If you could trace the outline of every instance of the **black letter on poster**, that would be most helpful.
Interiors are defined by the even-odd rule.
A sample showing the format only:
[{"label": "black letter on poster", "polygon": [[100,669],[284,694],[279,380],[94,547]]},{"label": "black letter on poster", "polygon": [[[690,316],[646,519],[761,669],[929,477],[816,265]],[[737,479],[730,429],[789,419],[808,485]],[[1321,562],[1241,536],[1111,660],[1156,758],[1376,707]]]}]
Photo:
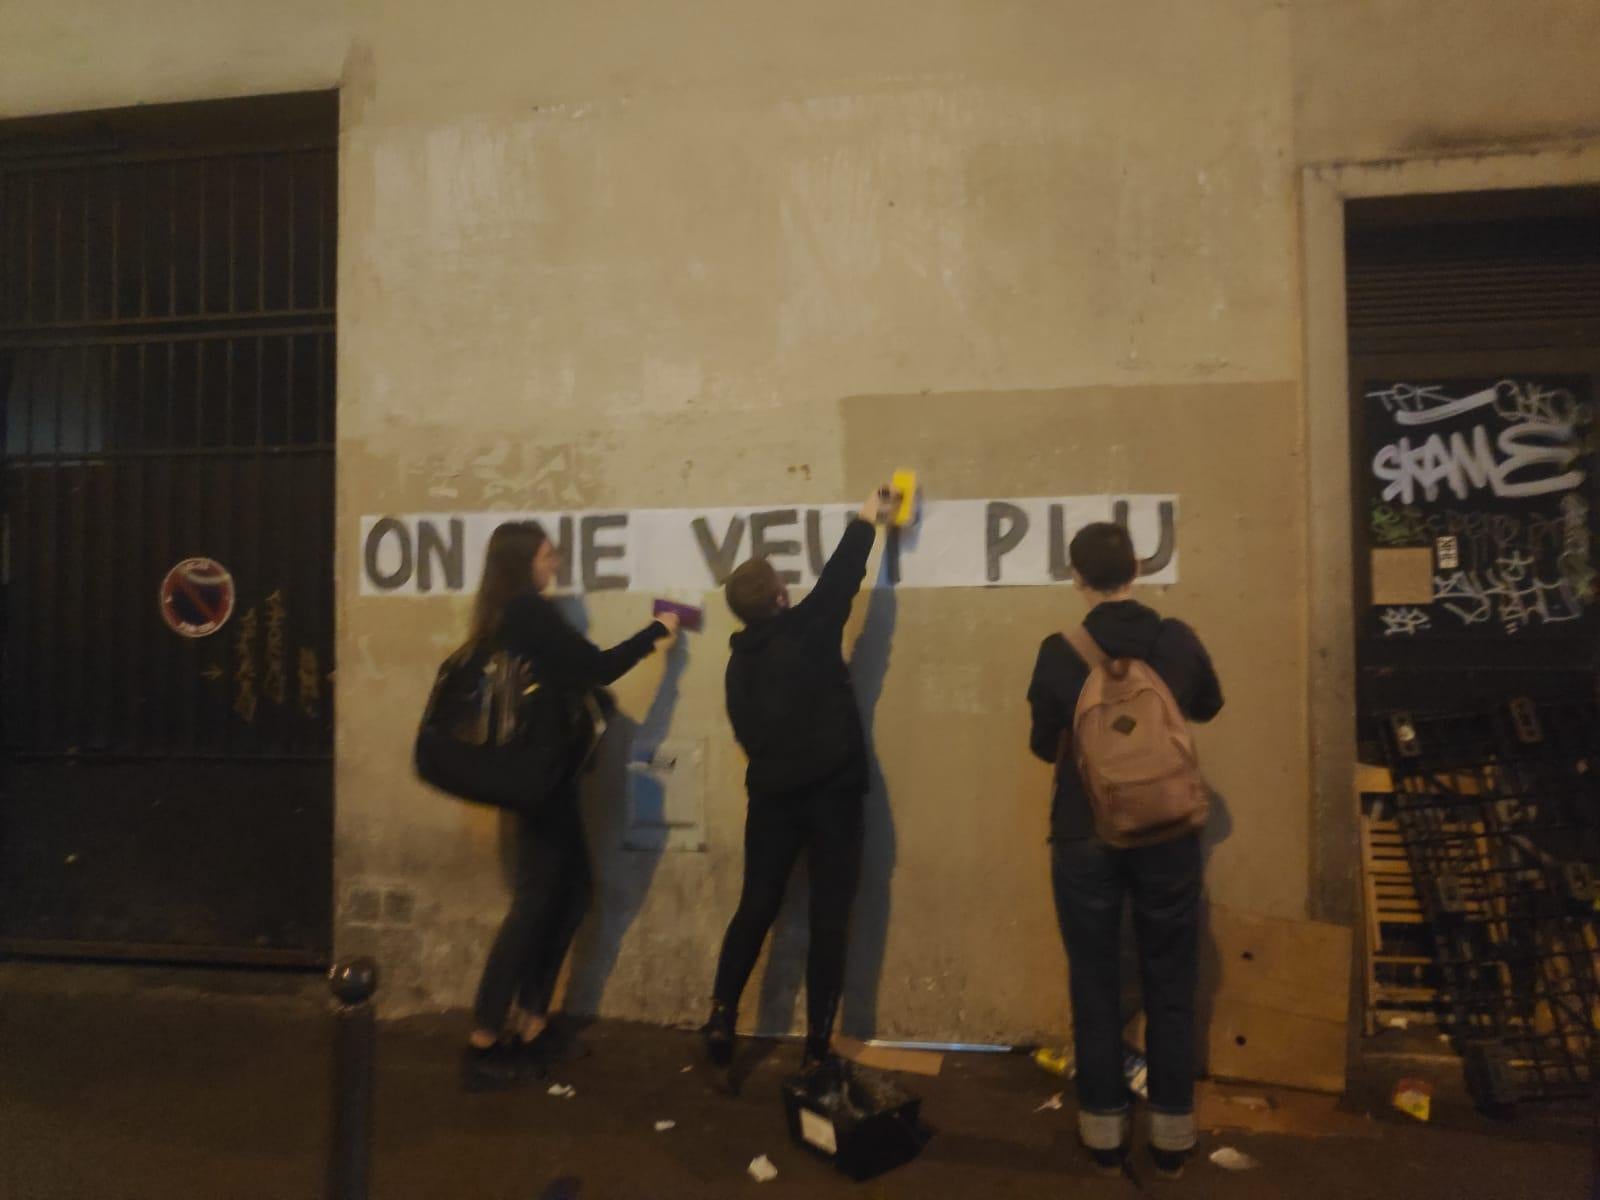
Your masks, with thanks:
[{"label": "black letter on poster", "polygon": [[[753,557],[770,559],[777,556],[798,555],[801,550],[800,542],[788,539],[773,541],[767,540],[767,533],[772,527],[797,524],[799,513],[794,509],[764,511],[753,513],[750,518]],[[802,575],[796,568],[779,568],[778,577],[787,585],[798,584]]]},{"label": "black letter on poster", "polygon": [[806,509],[805,518],[805,534],[808,562],[813,576],[820,576],[825,564],[821,530],[821,512],[817,508]]},{"label": "black letter on poster", "polygon": [[628,514],[607,514],[603,515],[584,516],[580,519],[581,569],[584,591],[591,592],[626,589],[630,582],[627,576],[619,575],[600,576],[599,571],[600,560],[624,557],[625,547],[613,545],[597,545],[596,538],[600,530],[611,528],[627,529]]},{"label": "black letter on poster", "polygon": [[[1029,520],[1026,512],[1017,505],[1002,501],[990,501],[986,510],[986,576],[989,583],[999,582],[1001,575],[1000,559],[1015,548],[1028,532]],[[1010,523],[1002,529],[1002,522]]]},{"label": "black letter on poster", "polygon": [[1071,572],[1064,526],[1064,507],[1060,504],[1050,504],[1049,509],[1049,570],[1052,581],[1063,582],[1069,580]]},{"label": "black letter on poster", "polygon": [[[556,578],[557,586],[562,589],[570,589],[573,583],[574,573],[574,563],[577,556],[573,552],[573,519],[569,514],[558,517],[556,533],[553,538],[553,545],[560,564]],[[546,528],[546,535],[550,537],[550,531]]]},{"label": "black letter on poster", "polygon": [[[1139,573],[1141,577],[1157,573],[1165,568],[1172,560],[1176,545],[1174,505],[1169,501],[1161,501],[1158,508],[1160,531],[1158,546],[1154,554],[1139,561]],[[1114,502],[1113,519],[1119,525],[1128,530],[1129,505],[1124,499]]]},{"label": "black letter on poster", "polygon": [[885,530],[885,546],[883,560],[887,573],[887,581],[890,587],[897,587],[901,581],[901,540],[902,528],[891,525]]},{"label": "black letter on poster", "polygon": [[[375,587],[383,591],[394,591],[409,581],[413,568],[413,550],[409,533],[401,521],[393,517],[383,517],[374,524],[367,537],[364,552],[364,563],[367,575]],[[383,539],[390,533],[398,534],[401,555],[400,564],[393,573],[386,575],[381,573],[378,564],[378,556]]]},{"label": "black letter on poster", "polygon": [[437,557],[444,572],[446,589],[459,592],[464,586],[464,522],[459,518],[451,518],[449,522],[450,542],[446,544],[437,528],[428,520],[419,520],[417,534],[416,566],[419,593],[431,592],[433,583],[432,556]]},{"label": "black letter on poster", "polygon": [[731,521],[723,543],[719,546],[712,537],[707,519],[703,517],[694,518],[691,525],[706,564],[717,586],[722,585],[733,571],[743,536],[745,523],[744,517],[736,516]]}]

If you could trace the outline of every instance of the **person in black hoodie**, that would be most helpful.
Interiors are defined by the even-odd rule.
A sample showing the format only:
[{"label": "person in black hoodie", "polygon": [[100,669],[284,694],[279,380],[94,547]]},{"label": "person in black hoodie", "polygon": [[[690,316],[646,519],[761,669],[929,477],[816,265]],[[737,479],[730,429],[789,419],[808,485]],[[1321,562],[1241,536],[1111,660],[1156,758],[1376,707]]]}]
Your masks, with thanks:
[{"label": "person in black hoodie", "polygon": [[[537,817],[519,817],[513,901],[488,955],[474,1005],[474,1025],[463,1060],[463,1081],[470,1090],[502,1086],[542,1070],[548,1055],[548,1009],[559,972],[592,896],[591,870],[579,804],[579,776],[601,728],[592,717],[580,722],[566,751],[569,762],[564,784]],[[574,711],[586,708],[585,699],[628,672],[677,631],[677,617],[667,612],[620,644],[602,652],[572,627],[544,593],[554,582],[561,565],[560,554],[537,522],[504,522],[491,535],[468,644],[505,651],[525,665],[530,681],[558,693]],[[509,1041],[501,1038],[514,997],[522,1014]]]},{"label": "person in black hoodie", "polygon": [[859,877],[863,834],[863,801],[869,785],[866,744],[841,641],[854,598],[863,582],[878,523],[893,509],[893,493],[881,487],[863,505],[806,598],[791,606],[782,578],[765,558],[746,561],[729,576],[725,589],[729,606],[746,627],[732,636],[725,697],[735,736],[748,758],[744,880],[739,905],[727,931],[717,965],[711,1014],[702,1031],[711,1062],[721,1068],[731,1063],[738,1002],[779,909],[794,865],[802,852],[807,856],[810,881],[810,941],[808,949],[806,1067],[826,1061],[843,982],[849,916]]},{"label": "person in black hoodie", "polygon": [[[1124,898],[1131,894],[1145,1010],[1152,1156],[1157,1171],[1170,1177],[1179,1173],[1195,1140],[1193,1089],[1195,1073],[1194,1010],[1202,862],[1198,834],[1133,849],[1113,849],[1097,838],[1087,793],[1069,750],[1075,710],[1090,668],[1059,632],[1041,644],[1027,696],[1032,714],[1030,748],[1036,756],[1057,766],[1051,816],[1052,870],[1058,917],[1070,964],[1081,1139],[1102,1170],[1121,1171],[1128,1153],[1128,1094],[1123,1068],[1119,977],[1121,917]],[[1129,533],[1117,523],[1095,523],[1082,528],[1068,547],[1074,580],[1091,606],[1083,625],[1109,658],[1138,658],[1156,669],[1187,718],[1201,723],[1215,717],[1224,705],[1219,683],[1205,648],[1187,624],[1163,617],[1131,597],[1138,566]]]}]

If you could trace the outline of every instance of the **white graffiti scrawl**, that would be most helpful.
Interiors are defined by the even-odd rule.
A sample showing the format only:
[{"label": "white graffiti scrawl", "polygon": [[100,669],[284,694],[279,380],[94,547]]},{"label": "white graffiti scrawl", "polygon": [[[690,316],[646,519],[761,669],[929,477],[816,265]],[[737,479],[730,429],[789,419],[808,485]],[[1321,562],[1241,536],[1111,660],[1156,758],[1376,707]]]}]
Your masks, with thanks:
[{"label": "white graffiti scrawl", "polygon": [[1582,618],[1586,598],[1576,593],[1565,579],[1544,579],[1533,570],[1533,560],[1515,552],[1498,560],[1494,567],[1483,570],[1467,570],[1438,575],[1435,579],[1435,601],[1468,626],[1497,622],[1510,634],[1532,625],[1561,623]]},{"label": "white graffiti scrawl", "polygon": [[1411,636],[1430,627],[1431,619],[1425,610],[1415,607],[1389,607],[1381,610],[1384,637]]},{"label": "white graffiti scrawl", "polygon": [[1382,500],[1412,504],[1419,493],[1428,501],[1438,500],[1443,486],[1459,501],[1486,489],[1498,498],[1530,497],[1570,491],[1583,483],[1586,473],[1572,466],[1582,453],[1592,415],[1587,405],[1577,401],[1569,390],[1503,379],[1492,387],[1454,398],[1438,386],[1391,385],[1368,396],[1381,401],[1397,426],[1419,428],[1476,412],[1486,418],[1466,431],[1435,432],[1417,443],[1405,435],[1381,447],[1372,460],[1373,475],[1385,483]]}]

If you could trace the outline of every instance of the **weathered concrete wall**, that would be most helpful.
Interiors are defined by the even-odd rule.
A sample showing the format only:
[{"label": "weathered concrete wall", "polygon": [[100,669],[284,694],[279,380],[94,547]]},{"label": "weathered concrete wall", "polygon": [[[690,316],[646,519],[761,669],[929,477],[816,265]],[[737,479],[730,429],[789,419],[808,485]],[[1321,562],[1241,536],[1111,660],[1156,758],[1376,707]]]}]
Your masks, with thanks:
[{"label": "weathered concrete wall", "polygon": [[[505,899],[499,821],[426,793],[409,779],[407,744],[435,663],[463,632],[462,602],[359,598],[355,520],[374,512],[847,500],[895,465],[916,465],[940,497],[1152,490],[1181,493],[1181,583],[1146,598],[1194,623],[1212,646],[1231,705],[1201,744],[1228,815],[1212,857],[1211,890],[1225,903],[1290,916],[1305,911],[1313,840],[1308,760],[1305,493],[1294,167],[1304,157],[1403,146],[1407,126],[1372,101],[1331,101],[1328,90],[1397,45],[1437,48],[1430,24],[1451,21],[1464,75],[1505,52],[1497,6],[1279,4],[1264,0],[1063,4],[998,0],[608,2],[292,5],[157,3],[108,21],[81,4],[15,0],[0,14],[0,115],[341,85],[338,859],[341,947],[383,953],[391,1012],[465,1002]],[[1065,986],[1046,873],[1047,770],[1025,758],[1025,688],[1037,641],[1081,612],[1070,590],[883,593],[857,620],[883,782],[870,801],[868,861],[845,1019],[885,1035],[1003,1039],[1064,1028]],[[617,1015],[681,1021],[701,1015],[717,940],[738,892],[742,767],[719,704],[728,614],[714,601],[709,627],[673,661],[652,660],[620,689],[631,722],[643,721],[668,670],[672,735],[709,742],[709,851],[642,855],[618,849],[623,745],[613,745],[588,797],[601,883],[598,910],[575,955],[573,1003]],[[1584,121],[1576,58],[1570,102],[1544,88],[1503,91],[1494,109],[1516,131]],[[791,930],[748,1005],[766,1024],[787,1023],[800,973]],[[598,597],[587,611],[602,642],[643,622],[642,597]],[[1418,128],[1439,123],[1435,88],[1405,91]],[[1540,53],[1572,36],[1534,23],[1515,32]],[[388,918],[356,920],[372,890],[397,894]],[[1352,10],[1393,18],[1387,42]]]},{"label": "weathered concrete wall", "polygon": [[[560,61],[477,70],[469,112],[448,117],[384,83],[413,48],[378,35],[369,52],[375,87],[353,84],[345,157],[343,310],[343,363],[342,530],[362,512],[555,504],[636,506],[845,499],[900,462],[917,464],[941,496],[1173,489],[1183,493],[1183,582],[1162,598],[1214,637],[1239,708],[1205,742],[1240,831],[1218,851],[1217,890],[1235,902],[1290,914],[1304,907],[1306,864],[1300,559],[1289,524],[1217,484],[1252,472],[1292,512],[1298,502],[1286,77],[1219,78],[1196,43],[1286,66],[1287,23],[1269,7],[1250,3],[1172,26],[1169,6],[1134,7],[1092,32],[1034,10],[942,10],[865,18],[852,6],[847,41],[879,48],[859,61],[818,48],[810,24],[759,36],[748,9],[728,7],[717,43],[663,29],[661,54],[568,40]],[[1026,759],[1024,693],[1036,643],[1077,611],[1070,592],[944,592],[885,597],[864,617],[883,789],[876,795],[846,1022],[888,1034],[990,1039],[1061,1027],[1065,977],[1050,907],[1044,846],[1047,771]],[[496,823],[421,794],[405,777],[406,725],[362,694],[420,699],[430,666],[461,626],[445,603],[355,599],[346,587],[340,792],[342,879],[405,879],[428,898],[415,929],[380,934],[412,943],[428,999],[463,1000],[498,913],[498,875],[468,866],[490,860]],[[743,770],[719,705],[728,615],[714,602],[712,627],[690,647],[670,730],[711,742],[710,852],[643,856],[614,849],[621,816],[614,761],[590,798],[604,887],[600,914],[575,959],[579,995],[611,1012],[680,1020],[702,1015],[716,942],[737,898]],[[787,1025],[800,970],[792,936],[771,979],[753,986],[749,1019]],[[591,601],[596,635],[620,634],[642,619],[641,599]],[[634,716],[643,715],[659,666],[625,688]],[[1147,47],[1137,72],[1111,51],[1124,38]],[[1248,593],[1255,634],[1231,615]]]},{"label": "weathered concrete wall", "polygon": [[1292,5],[1296,145],[1301,162],[1418,158],[1600,134],[1600,90],[1594,80],[1595,47],[1600,44],[1600,6],[1585,0],[1303,0]]}]

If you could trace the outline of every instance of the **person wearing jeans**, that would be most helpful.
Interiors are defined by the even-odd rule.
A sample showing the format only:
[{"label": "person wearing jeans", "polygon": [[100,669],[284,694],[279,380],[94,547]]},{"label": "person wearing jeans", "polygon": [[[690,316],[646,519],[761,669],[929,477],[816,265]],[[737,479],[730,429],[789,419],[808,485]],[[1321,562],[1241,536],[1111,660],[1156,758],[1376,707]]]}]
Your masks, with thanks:
[{"label": "person wearing jeans", "polygon": [[[1130,1131],[1128,1089],[1123,1070],[1120,962],[1122,912],[1131,900],[1147,1029],[1151,1157],[1158,1172],[1178,1175],[1194,1143],[1195,1007],[1202,859],[1198,834],[1137,848],[1115,849],[1097,837],[1087,794],[1067,748],[1077,703],[1090,668],[1059,632],[1041,644],[1028,694],[1032,720],[1030,747],[1035,755],[1058,766],[1051,812],[1052,874],[1058,917],[1069,961],[1077,1071],[1080,1139],[1101,1169],[1120,1172],[1127,1157]],[[1205,648],[1187,625],[1160,615],[1131,598],[1139,566],[1127,531],[1115,523],[1094,523],[1079,531],[1068,548],[1074,579],[1091,608],[1083,624],[1107,657],[1141,659],[1161,676],[1189,721],[1208,721],[1223,708],[1221,688]]]},{"label": "person wearing jeans", "polygon": [[1195,1144],[1193,1097],[1195,1073],[1194,1006],[1201,879],[1201,859],[1198,835],[1128,851],[1113,849],[1095,837],[1058,841],[1052,847],[1052,873],[1058,916],[1071,967],[1070,994],[1074,1017],[1081,1137],[1099,1161],[1108,1153],[1119,1159],[1129,1140],[1129,1092],[1124,1073],[1121,1009],[1120,950],[1123,904],[1131,898],[1146,1023],[1151,1147],[1170,1156],[1181,1156]]}]

